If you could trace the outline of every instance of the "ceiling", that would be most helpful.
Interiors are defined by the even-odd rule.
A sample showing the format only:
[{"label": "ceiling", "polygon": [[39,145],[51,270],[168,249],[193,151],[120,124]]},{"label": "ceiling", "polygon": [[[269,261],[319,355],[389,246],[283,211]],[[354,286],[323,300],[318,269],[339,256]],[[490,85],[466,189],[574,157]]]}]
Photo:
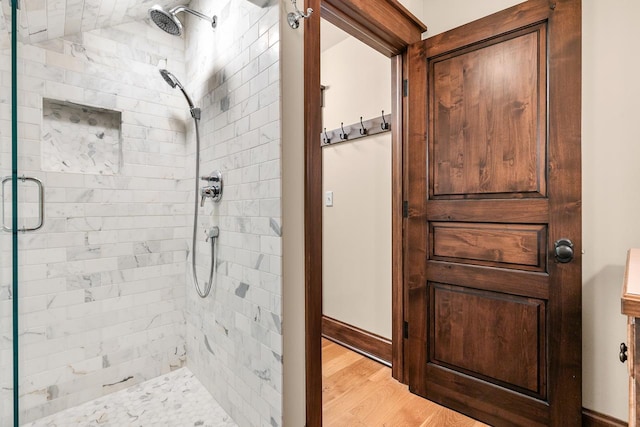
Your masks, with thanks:
[{"label": "ceiling", "polygon": [[[108,27],[127,22],[145,19],[149,8],[156,4],[169,8],[179,4],[188,4],[190,0],[20,0],[20,10],[18,16],[19,40],[26,43],[35,43],[70,35],[99,28]],[[9,47],[11,20],[11,11],[10,0],[0,0],[0,47]]]}]

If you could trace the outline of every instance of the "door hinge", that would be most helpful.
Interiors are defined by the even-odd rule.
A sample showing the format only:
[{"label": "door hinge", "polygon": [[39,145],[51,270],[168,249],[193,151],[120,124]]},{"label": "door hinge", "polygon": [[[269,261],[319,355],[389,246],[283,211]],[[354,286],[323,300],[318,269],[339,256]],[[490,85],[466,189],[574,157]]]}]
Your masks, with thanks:
[{"label": "door hinge", "polygon": [[409,325],[407,321],[404,321],[403,324],[403,335],[404,339],[408,339],[409,337]]},{"label": "door hinge", "polygon": [[408,218],[408,212],[409,210],[408,205],[408,201],[403,201],[403,216],[404,218]]},{"label": "door hinge", "polygon": [[403,81],[403,96],[406,97],[408,96],[408,81],[409,80],[405,79]]}]

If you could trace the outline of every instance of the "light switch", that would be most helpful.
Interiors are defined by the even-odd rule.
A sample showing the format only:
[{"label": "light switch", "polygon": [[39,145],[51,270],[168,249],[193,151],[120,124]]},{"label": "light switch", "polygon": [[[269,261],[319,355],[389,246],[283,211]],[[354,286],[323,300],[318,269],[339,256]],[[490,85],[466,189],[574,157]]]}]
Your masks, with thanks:
[{"label": "light switch", "polygon": [[333,205],[333,191],[326,191],[325,196],[325,206],[328,207],[332,207]]}]

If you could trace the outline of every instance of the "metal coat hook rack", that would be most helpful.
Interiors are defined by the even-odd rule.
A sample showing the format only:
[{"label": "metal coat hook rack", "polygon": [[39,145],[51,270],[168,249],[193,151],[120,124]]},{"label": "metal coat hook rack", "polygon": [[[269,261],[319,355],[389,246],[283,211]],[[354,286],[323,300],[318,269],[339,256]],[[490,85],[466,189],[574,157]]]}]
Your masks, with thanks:
[{"label": "metal coat hook rack", "polygon": [[300,23],[300,19],[308,19],[314,11],[311,7],[306,10],[306,14],[299,10],[297,6],[297,0],[290,0],[295,10],[295,12],[288,13],[287,18],[288,23],[291,28],[295,29],[299,28]]},{"label": "metal coat hook rack", "polygon": [[345,125],[342,121],[340,127],[329,131],[325,127],[320,136],[321,146],[326,146],[354,140],[386,132],[391,131],[391,114],[385,115],[383,110],[382,115],[365,121],[361,115],[359,122],[349,125]]}]

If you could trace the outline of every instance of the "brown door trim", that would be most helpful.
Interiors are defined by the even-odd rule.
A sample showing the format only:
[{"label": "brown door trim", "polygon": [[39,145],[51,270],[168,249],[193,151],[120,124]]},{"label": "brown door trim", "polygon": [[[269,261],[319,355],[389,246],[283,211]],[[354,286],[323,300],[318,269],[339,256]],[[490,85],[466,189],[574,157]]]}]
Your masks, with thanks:
[{"label": "brown door trim", "polygon": [[402,383],[406,382],[403,346],[404,300],[403,271],[403,218],[402,214],[403,192],[403,133],[403,55],[397,55],[392,58],[392,121],[392,198],[391,202],[392,214],[392,344],[392,376]]},{"label": "brown door trim", "polygon": [[[322,396],[321,335],[322,301],[322,154],[320,145],[317,140],[321,130],[320,51],[320,15],[315,13],[305,20],[304,37],[304,87],[305,165],[304,225],[305,233],[305,346],[306,427],[322,427]],[[315,11],[320,10],[321,0],[305,0],[305,8],[310,7]]]},{"label": "brown door trim", "polygon": [[393,351],[394,377],[404,380],[402,358],[403,285],[402,276],[402,135],[403,112],[402,108],[402,54],[409,44],[419,41],[426,27],[396,0],[306,0],[304,5],[322,13],[314,14],[305,21],[304,36],[304,57],[305,187],[305,313],[306,412],[307,427],[322,427],[322,378],[321,355],[322,307],[322,155],[319,139],[322,125],[320,79],[320,15],[332,23],[388,57],[395,57],[392,62],[392,98],[394,118],[392,136],[392,190],[392,243],[393,328]]}]

